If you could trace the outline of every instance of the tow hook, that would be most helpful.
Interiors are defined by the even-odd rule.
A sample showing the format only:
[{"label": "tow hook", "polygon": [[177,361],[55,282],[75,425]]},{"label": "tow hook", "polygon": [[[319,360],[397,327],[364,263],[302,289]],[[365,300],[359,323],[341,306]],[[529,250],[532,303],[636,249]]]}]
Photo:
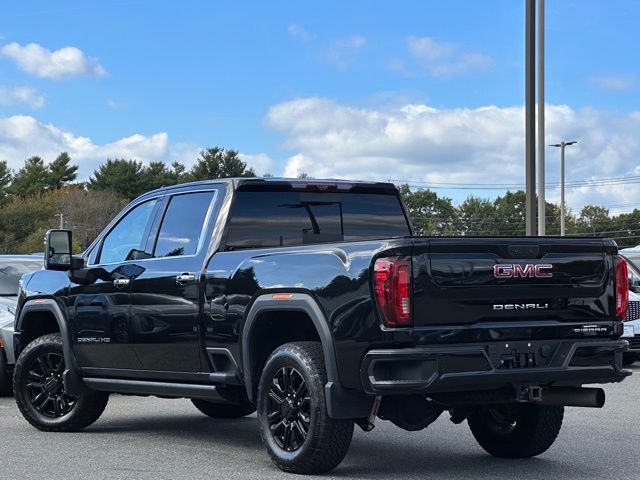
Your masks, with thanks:
[{"label": "tow hook", "polygon": [[356,420],[356,424],[365,432],[370,432],[375,428],[375,424],[374,424],[380,405],[382,397],[380,396],[376,396],[373,403],[369,417],[365,419],[360,419]]},{"label": "tow hook", "polygon": [[520,387],[519,392],[517,397],[517,401],[524,402],[538,402],[542,401],[542,387],[538,386],[523,386],[525,387]]}]

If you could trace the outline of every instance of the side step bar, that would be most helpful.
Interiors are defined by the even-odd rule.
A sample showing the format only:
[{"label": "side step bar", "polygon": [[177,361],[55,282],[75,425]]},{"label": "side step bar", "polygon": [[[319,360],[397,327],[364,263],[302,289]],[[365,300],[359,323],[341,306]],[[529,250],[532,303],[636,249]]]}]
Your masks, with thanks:
[{"label": "side step bar", "polygon": [[95,378],[83,378],[83,381],[87,387],[94,390],[115,393],[139,395],[148,395],[179,398],[183,397],[190,398],[197,398],[219,403],[235,403],[240,401],[239,397],[233,393],[213,385],[187,384],[147,381],[119,379]]}]

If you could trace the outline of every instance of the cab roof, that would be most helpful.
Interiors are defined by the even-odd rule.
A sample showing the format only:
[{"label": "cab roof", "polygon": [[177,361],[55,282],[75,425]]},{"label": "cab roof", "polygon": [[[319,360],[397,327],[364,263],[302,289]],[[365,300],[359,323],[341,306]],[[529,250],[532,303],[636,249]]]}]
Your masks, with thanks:
[{"label": "cab roof", "polygon": [[397,194],[398,190],[394,184],[387,182],[358,181],[338,179],[284,178],[268,177],[264,178],[258,177],[233,177],[207,180],[177,184],[157,189],[145,193],[140,197],[161,192],[169,192],[177,190],[188,190],[206,185],[224,184],[237,191],[301,190],[372,193],[391,194]]}]

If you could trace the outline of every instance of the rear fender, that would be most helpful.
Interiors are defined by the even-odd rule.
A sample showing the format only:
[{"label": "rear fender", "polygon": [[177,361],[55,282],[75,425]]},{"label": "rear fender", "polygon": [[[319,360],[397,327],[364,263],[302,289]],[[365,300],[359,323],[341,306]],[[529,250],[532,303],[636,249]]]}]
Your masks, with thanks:
[{"label": "rear fender", "polygon": [[274,300],[273,294],[267,294],[257,297],[247,314],[242,333],[241,345],[243,376],[248,398],[255,401],[257,393],[254,387],[258,373],[252,371],[252,353],[248,347],[254,326],[258,317],[264,312],[287,311],[303,312],[310,318],[315,327],[322,344],[327,374],[327,383],[325,387],[325,396],[329,415],[333,418],[362,418],[369,415],[373,399],[361,393],[344,389],[340,382],[333,339],[327,319],[317,303],[309,294],[299,293],[292,293],[290,298]]}]

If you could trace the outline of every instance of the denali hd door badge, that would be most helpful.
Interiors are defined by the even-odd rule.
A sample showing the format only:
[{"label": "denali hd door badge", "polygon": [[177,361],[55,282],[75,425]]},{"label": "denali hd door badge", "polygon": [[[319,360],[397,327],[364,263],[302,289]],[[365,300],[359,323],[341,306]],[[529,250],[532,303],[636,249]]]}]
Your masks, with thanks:
[{"label": "denali hd door badge", "polygon": [[527,264],[523,265],[519,264],[508,264],[504,263],[494,265],[493,272],[495,278],[550,278],[554,275],[552,273],[553,265],[549,264]]}]

